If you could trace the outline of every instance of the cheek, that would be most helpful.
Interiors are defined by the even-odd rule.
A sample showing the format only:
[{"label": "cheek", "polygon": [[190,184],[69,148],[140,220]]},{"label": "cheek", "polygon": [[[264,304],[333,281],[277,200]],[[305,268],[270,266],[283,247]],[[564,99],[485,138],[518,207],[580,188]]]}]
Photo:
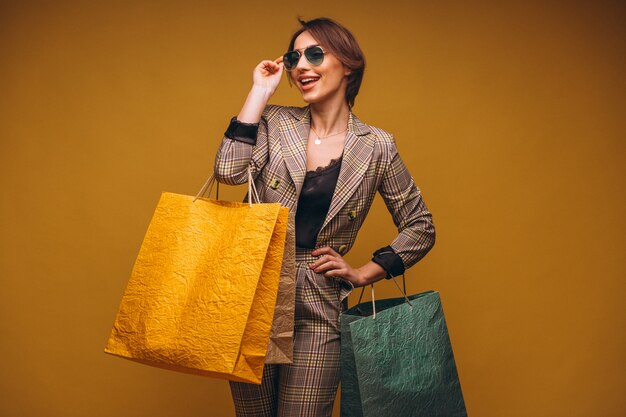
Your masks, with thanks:
[{"label": "cheek", "polygon": [[344,80],[344,77],[342,72],[337,72],[333,74],[332,79],[332,83],[335,88],[339,88]]},{"label": "cheek", "polygon": [[326,69],[324,72],[325,72],[326,78],[334,84],[339,84],[343,81],[344,75],[343,68],[339,66],[334,66],[336,67]]}]

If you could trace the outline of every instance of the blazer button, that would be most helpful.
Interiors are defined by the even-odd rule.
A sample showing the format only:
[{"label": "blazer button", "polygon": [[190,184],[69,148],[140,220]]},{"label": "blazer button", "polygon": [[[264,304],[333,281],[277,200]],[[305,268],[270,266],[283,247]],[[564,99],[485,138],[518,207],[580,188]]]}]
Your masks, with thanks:
[{"label": "blazer button", "polygon": [[275,190],[279,187],[280,183],[281,182],[277,179],[273,179],[270,184],[270,188],[271,188]]},{"label": "blazer button", "polygon": [[356,216],[356,210],[352,210],[348,213],[348,217],[349,221],[351,221],[355,220]]},{"label": "blazer button", "polygon": [[345,253],[347,249],[347,245],[344,244],[344,245],[339,246],[338,250],[337,250],[340,255],[346,254]]}]

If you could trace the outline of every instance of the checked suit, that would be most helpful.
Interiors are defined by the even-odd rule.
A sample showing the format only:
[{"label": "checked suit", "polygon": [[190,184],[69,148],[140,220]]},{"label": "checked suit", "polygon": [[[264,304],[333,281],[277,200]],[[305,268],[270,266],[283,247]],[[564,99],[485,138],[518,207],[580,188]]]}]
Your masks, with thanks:
[{"label": "checked suit", "polygon": [[[349,282],[336,278],[328,278],[309,269],[308,264],[314,260],[310,249],[296,248],[296,300],[294,334],[294,363],[287,365],[266,365],[262,385],[231,383],[237,416],[297,417],[330,416],[339,380],[339,329],[338,320],[343,301],[354,288]],[[338,179],[328,212],[317,237],[316,248],[330,246],[343,256],[351,249],[377,192],[381,195],[398,230],[398,234],[390,245],[407,269],[418,261],[433,247],[435,236],[432,218],[417,187],[398,153],[393,136],[383,130],[365,124],[350,112],[344,150]],[[249,165],[261,202],[279,202],[294,214],[306,173],[306,149],[310,126],[310,109],[268,105],[260,119],[256,145],[224,137],[216,155],[215,176],[219,182],[233,185],[246,183]]]}]

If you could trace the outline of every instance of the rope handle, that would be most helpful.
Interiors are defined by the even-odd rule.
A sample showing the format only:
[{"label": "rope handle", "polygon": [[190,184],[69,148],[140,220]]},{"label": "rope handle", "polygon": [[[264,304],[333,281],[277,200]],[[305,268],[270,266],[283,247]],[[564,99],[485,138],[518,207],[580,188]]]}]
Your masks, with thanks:
[{"label": "rope handle", "polygon": [[[214,184],[217,184],[216,189],[216,200],[219,200],[219,181],[216,180],[214,173],[212,173],[202,187],[193,200],[194,203],[199,197],[204,196],[206,192],[209,198]],[[248,195],[248,199],[250,207],[252,207],[253,201],[251,200],[255,199],[256,203],[260,203],[260,200],[252,175],[251,165],[248,165],[247,170]]]},{"label": "rope handle", "polygon": [[[404,273],[402,274],[403,284],[403,289],[401,289],[396,280],[395,277],[391,277],[391,278],[398,289],[403,295],[405,299],[407,304],[412,307],[413,306],[408,297],[406,293],[406,281]],[[372,319],[376,319],[375,293],[374,288],[374,284],[371,284],[371,294],[372,310],[373,314],[372,315]],[[357,305],[361,304],[361,301],[366,287],[362,287],[362,289]]]},{"label": "rope handle", "polygon": [[[200,190],[195,197],[193,201],[194,203],[199,197],[204,196],[205,192],[206,193],[209,198],[214,184],[217,183],[216,192],[216,200],[220,199],[219,198],[219,182],[216,181],[214,174],[211,174]],[[208,193],[207,193],[207,189],[208,189]]]}]

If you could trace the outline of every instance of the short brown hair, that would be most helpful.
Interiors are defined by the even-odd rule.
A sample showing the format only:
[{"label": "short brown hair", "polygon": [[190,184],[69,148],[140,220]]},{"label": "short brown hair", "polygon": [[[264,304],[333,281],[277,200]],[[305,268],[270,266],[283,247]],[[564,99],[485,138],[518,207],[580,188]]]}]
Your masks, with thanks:
[{"label": "short brown hair", "polygon": [[[364,73],[365,67],[365,59],[361,49],[351,32],[344,26],[328,18],[323,17],[307,21],[297,18],[302,27],[294,33],[289,44],[288,51],[292,51],[297,37],[304,32],[307,31],[324,47],[336,56],[341,63],[348,68],[351,72],[348,76],[348,81],[345,96],[346,101],[351,109],[354,105],[355,99],[359,91]],[[291,74],[287,74],[291,79]]]}]

